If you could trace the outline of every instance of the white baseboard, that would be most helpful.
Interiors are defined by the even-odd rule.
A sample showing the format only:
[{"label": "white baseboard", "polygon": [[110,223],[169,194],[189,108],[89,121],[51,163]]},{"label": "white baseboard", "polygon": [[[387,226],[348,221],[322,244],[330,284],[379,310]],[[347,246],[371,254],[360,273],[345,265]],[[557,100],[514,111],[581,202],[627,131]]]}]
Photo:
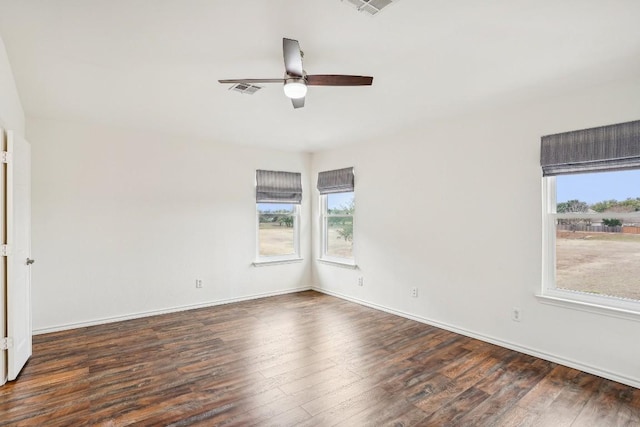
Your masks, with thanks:
[{"label": "white baseboard", "polygon": [[365,306],[413,320],[446,330],[462,335],[500,346],[506,348],[575,369],[640,389],[640,382],[636,379],[584,364],[583,363],[515,344],[492,337],[488,336],[419,316],[393,309],[336,292],[312,286],[312,290],[356,303]]},{"label": "white baseboard", "polygon": [[141,318],[189,310],[233,303],[274,296],[311,290],[310,286],[302,287],[250,295],[233,298],[179,306],[124,315],[95,319],[88,321],[78,322],[59,325],[43,328],[34,329],[32,334],[36,335],[91,326]]}]

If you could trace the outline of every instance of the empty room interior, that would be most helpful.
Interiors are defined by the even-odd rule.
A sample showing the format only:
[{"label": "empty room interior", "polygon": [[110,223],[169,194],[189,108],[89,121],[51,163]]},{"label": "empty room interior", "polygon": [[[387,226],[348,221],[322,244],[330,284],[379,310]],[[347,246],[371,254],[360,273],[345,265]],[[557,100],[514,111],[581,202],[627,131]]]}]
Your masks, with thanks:
[{"label": "empty room interior", "polygon": [[582,1],[254,0],[0,0],[0,127],[2,150],[0,339],[0,425],[297,425],[640,426],[640,21],[638,0]]}]

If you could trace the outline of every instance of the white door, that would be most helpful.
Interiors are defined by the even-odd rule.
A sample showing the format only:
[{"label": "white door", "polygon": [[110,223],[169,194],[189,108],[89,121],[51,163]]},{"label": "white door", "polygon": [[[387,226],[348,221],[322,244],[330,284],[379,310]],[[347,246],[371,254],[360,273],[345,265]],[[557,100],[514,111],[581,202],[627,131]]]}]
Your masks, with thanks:
[{"label": "white door", "polygon": [[7,131],[7,150],[10,154],[6,169],[6,242],[8,246],[6,261],[7,293],[7,334],[9,341],[7,356],[8,380],[14,380],[32,353],[31,289],[31,276],[30,265],[34,262],[30,259],[31,253],[31,184],[30,180],[31,170],[31,150],[28,142],[11,131]]}]

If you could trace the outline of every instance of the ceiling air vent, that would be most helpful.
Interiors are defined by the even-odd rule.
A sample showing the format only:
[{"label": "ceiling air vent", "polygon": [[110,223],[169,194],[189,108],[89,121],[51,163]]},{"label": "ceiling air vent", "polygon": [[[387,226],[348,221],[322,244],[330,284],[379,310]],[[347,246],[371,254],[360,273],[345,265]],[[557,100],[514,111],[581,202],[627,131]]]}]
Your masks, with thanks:
[{"label": "ceiling air vent", "polygon": [[[399,0],[347,0],[345,1],[355,6],[359,11],[368,13],[374,15],[381,11],[384,8],[394,2],[396,2]],[[343,2],[346,0],[342,0]]]},{"label": "ceiling air vent", "polygon": [[238,92],[246,94],[253,94],[263,88],[260,86],[254,85],[247,83],[238,83],[233,85],[228,89],[231,90],[238,91]]}]

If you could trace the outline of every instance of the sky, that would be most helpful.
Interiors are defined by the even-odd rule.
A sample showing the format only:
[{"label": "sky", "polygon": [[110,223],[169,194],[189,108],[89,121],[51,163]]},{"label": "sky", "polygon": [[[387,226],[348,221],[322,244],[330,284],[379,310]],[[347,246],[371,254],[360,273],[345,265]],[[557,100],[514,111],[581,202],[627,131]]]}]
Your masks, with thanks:
[{"label": "sky", "polygon": [[620,201],[630,198],[636,198],[640,197],[640,170],[631,170],[627,171],[605,172],[585,174],[565,175],[556,176],[557,203],[564,202],[575,199],[586,202],[590,205],[602,201],[614,199]]},{"label": "sky", "polygon": [[345,193],[334,193],[328,195],[328,201],[327,205],[328,209],[335,209],[344,207],[348,207],[350,201],[354,198],[354,192],[347,192]]}]

